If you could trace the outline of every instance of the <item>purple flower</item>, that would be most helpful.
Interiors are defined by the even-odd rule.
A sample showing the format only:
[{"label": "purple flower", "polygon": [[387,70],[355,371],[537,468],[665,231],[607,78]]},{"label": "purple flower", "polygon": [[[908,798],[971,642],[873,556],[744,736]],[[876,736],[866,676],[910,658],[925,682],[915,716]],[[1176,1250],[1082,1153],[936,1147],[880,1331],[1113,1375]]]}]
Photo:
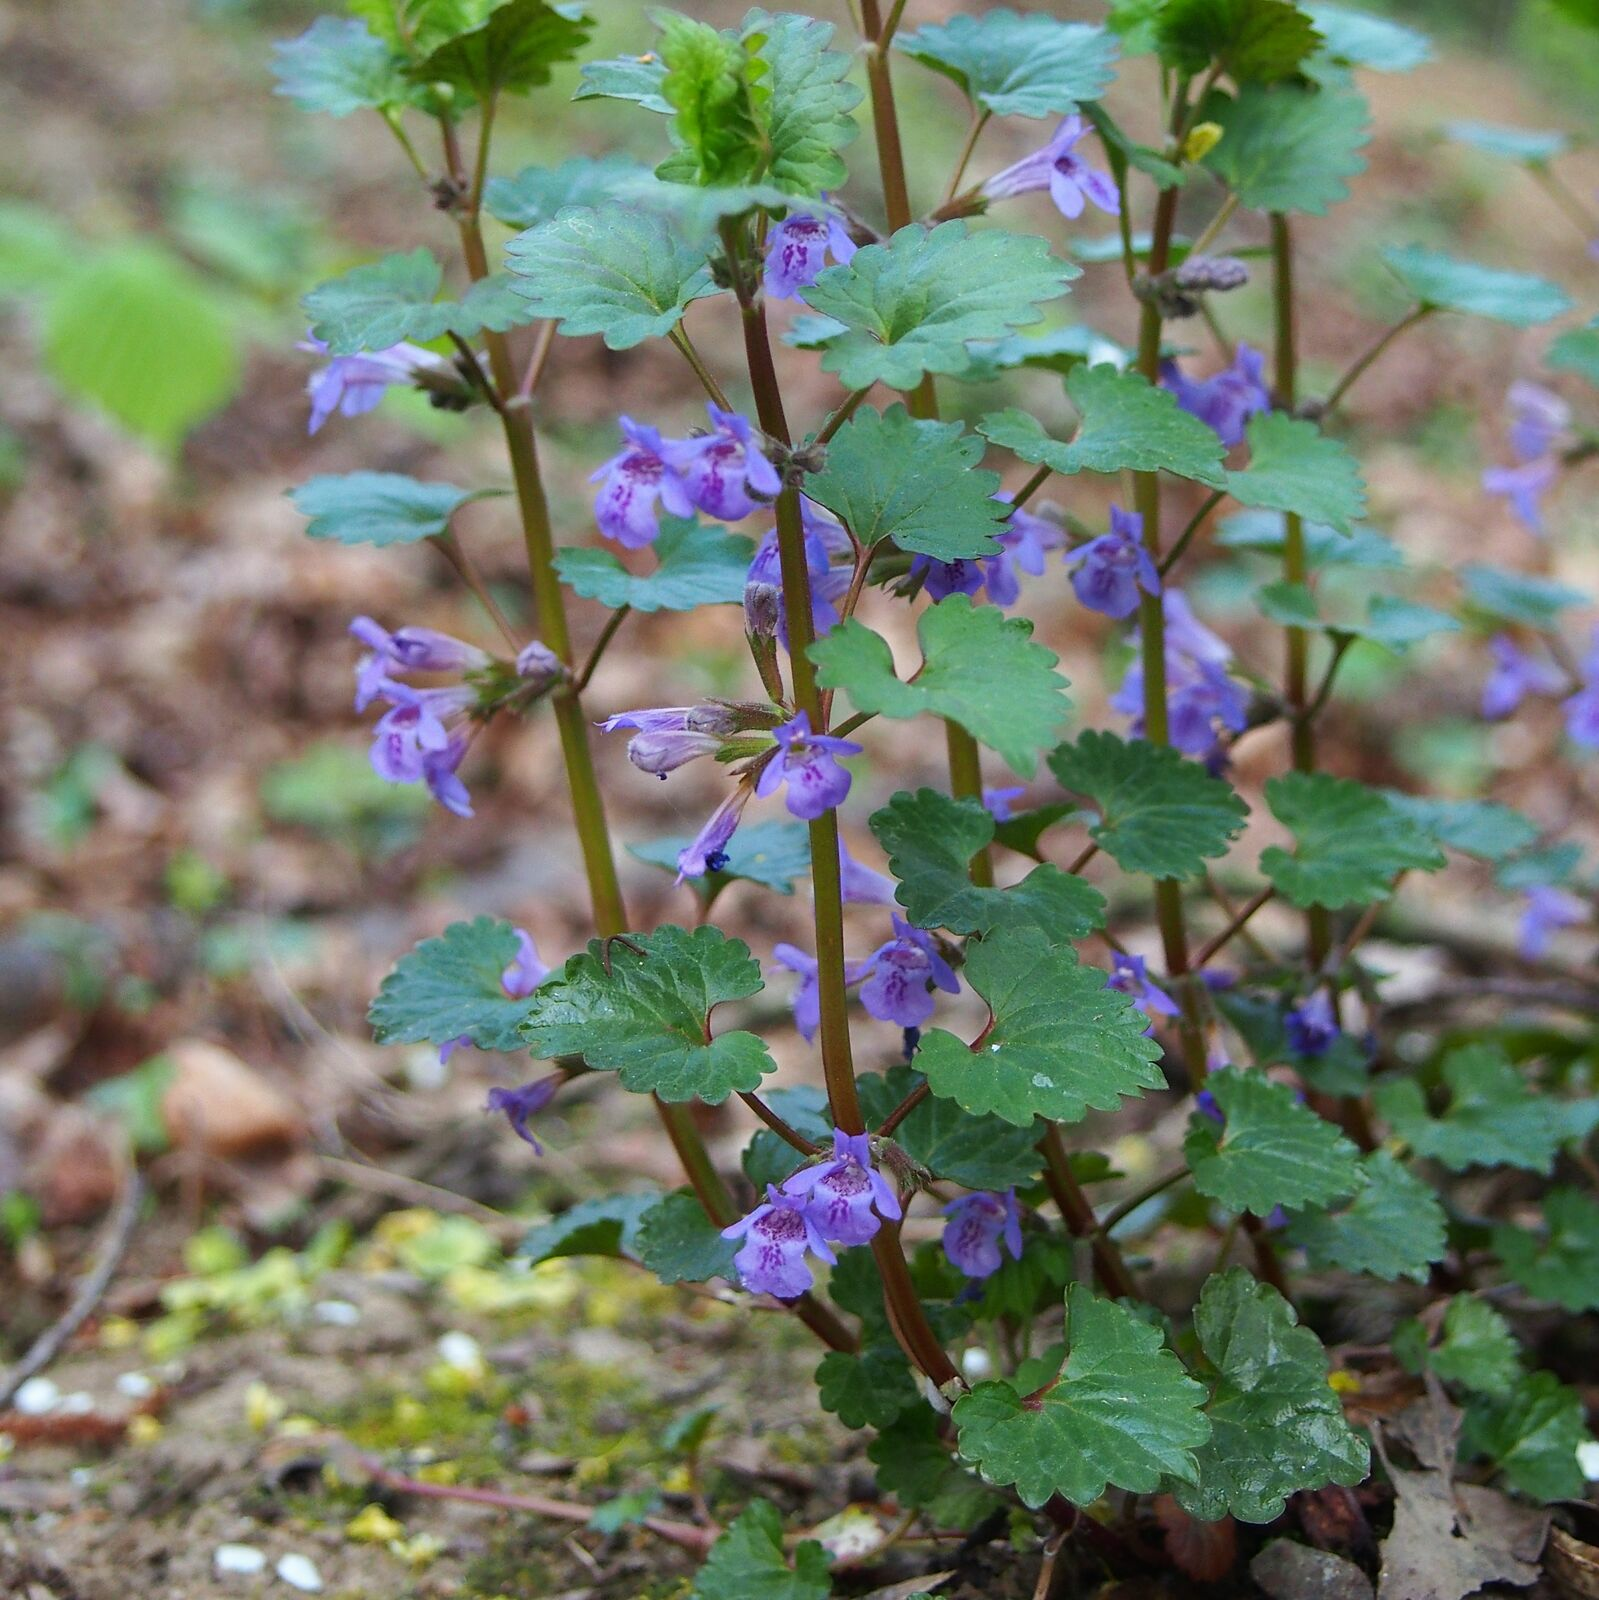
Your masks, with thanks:
[{"label": "purple flower", "polygon": [[636,730],[626,749],[630,762],[641,770],[664,779],[668,773],[693,760],[719,751],[727,737],[738,730],[738,718],[724,706],[709,702],[691,706],[651,708],[613,714],[598,725],[605,733],[625,728]]},{"label": "purple flower", "polygon": [[501,973],[501,984],[507,995],[513,998],[523,998],[533,993],[549,974],[550,969],[540,959],[532,936],[525,929],[515,928],[514,932],[517,942],[517,954]]},{"label": "purple flower", "polygon": [[666,445],[693,506],[721,521],[738,521],[778,495],[782,486],[779,474],[752,439],[751,423],[738,413],[723,410],[712,401],[706,406],[714,428],[708,435]]},{"label": "purple flower", "polygon": [[895,884],[893,879],[856,861],[850,854],[840,836],[839,846],[841,877],[841,897],[845,904],[896,905]]},{"label": "purple flower", "polygon": [[1233,653],[1225,641],[1198,621],[1184,596],[1179,590],[1169,589],[1166,593],[1163,608],[1166,644],[1169,652],[1199,663],[1225,667],[1230,661]]},{"label": "purple flower", "polygon": [[814,820],[842,803],[850,790],[851,774],[835,758],[860,753],[863,747],[855,742],[811,731],[808,714],[801,710],[794,718],[772,730],[778,748],[759,774],[755,794],[766,799],[787,783],[785,802],[791,814],[803,820]]},{"label": "purple flower", "polygon": [[484,1110],[504,1113],[517,1136],[532,1146],[535,1152],[542,1155],[543,1148],[531,1130],[530,1119],[552,1101],[566,1079],[565,1072],[557,1072],[516,1089],[494,1087],[489,1090]]},{"label": "purple flower", "polygon": [[[312,374],[307,384],[311,405],[308,432],[314,435],[335,411],[351,418],[370,412],[379,404],[389,386],[410,385],[418,371],[446,366],[444,359],[416,345],[402,342],[380,351],[330,357],[328,363]],[[327,343],[310,334],[297,348],[318,355],[327,355]]]},{"label": "purple flower", "polygon": [[1067,562],[1072,569],[1072,586],[1081,604],[1115,619],[1127,618],[1139,607],[1139,590],[1154,596],[1161,593],[1161,580],[1150,555],[1142,541],[1143,517],[1112,506],[1110,512],[1110,531],[1082,545],[1068,555]]},{"label": "purple flower", "polygon": [[[1112,970],[1105,986],[1131,997],[1135,1007],[1148,1016],[1153,1013],[1165,1016],[1179,1015],[1179,1008],[1169,995],[1148,977],[1146,958],[1117,951],[1112,951]],[[1152,1022],[1146,1031],[1153,1031]]]},{"label": "purple flower", "polygon": [[813,284],[825,265],[828,252],[840,264],[848,264],[858,248],[843,223],[835,214],[821,215],[792,211],[785,219],[771,228],[767,236],[763,281],[765,295],[771,299],[793,299],[799,290]]},{"label": "purple flower", "polygon": [[[1163,596],[1169,735],[1173,746],[1181,752],[1211,761],[1221,753],[1218,727],[1236,732],[1247,726],[1248,697],[1224,669],[1232,654],[1225,642],[1197,621],[1180,591],[1168,588]],[[1141,658],[1135,658],[1110,704],[1115,709],[1131,716],[1135,736],[1143,732],[1143,674]],[[1135,629],[1129,640],[1136,645],[1139,635]]]},{"label": "purple flower", "polygon": [[1047,188],[1056,207],[1068,219],[1076,219],[1084,210],[1085,198],[1110,215],[1120,214],[1119,196],[1114,181],[1107,175],[1089,166],[1074,150],[1089,127],[1083,118],[1075,115],[1065,117],[1048,143],[992,177],[982,185],[982,193],[990,200],[1007,198]]},{"label": "purple flower", "polygon": [[867,1012],[875,1018],[907,1028],[918,1028],[930,1019],[935,1009],[929,983],[950,994],[959,993],[959,982],[929,933],[912,926],[896,914],[892,919],[895,937],[878,947],[860,967],[863,982],[859,997]]},{"label": "purple flower", "polygon": [[1185,377],[1175,362],[1162,363],[1160,382],[1174,395],[1180,407],[1208,425],[1229,449],[1243,440],[1248,417],[1271,409],[1270,394],[1264,380],[1263,354],[1240,341],[1232,365],[1198,382]]},{"label": "purple flower", "polygon": [[955,1267],[971,1279],[984,1279],[998,1271],[1003,1261],[1001,1241],[1015,1260],[1021,1260],[1022,1245],[1019,1209],[1013,1187],[1004,1194],[981,1192],[969,1194],[949,1203],[942,1208],[948,1219],[943,1232],[942,1243],[946,1256]]},{"label": "purple flower", "polygon": [[1553,458],[1545,457],[1515,467],[1489,467],[1481,475],[1481,485],[1485,492],[1502,496],[1508,500],[1515,516],[1533,534],[1541,536],[1545,531],[1540,498],[1554,482],[1558,466]]},{"label": "purple flower", "polygon": [[390,633],[369,616],[360,615],[351,620],[347,631],[369,648],[358,665],[355,709],[361,712],[384,693],[390,671],[407,671],[466,674],[489,666],[492,658],[481,649],[445,633],[425,627],[407,626]]},{"label": "purple flower", "polygon": [[1506,393],[1510,415],[1510,443],[1519,460],[1531,461],[1549,454],[1561,439],[1570,423],[1571,413],[1569,405],[1553,391],[1530,381],[1519,380],[1512,383]]},{"label": "purple flower", "polygon": [[[993,556],[940,561],[920,553],[913,558],[910,571],[913,576],[922,575],[925,593],[936,603],[955,593],[974,595],[986,587],[988,599],[1002,608],[1015,603],[1021,592],[1019,572],[1039,577],[1046,568],[1046,552],[1064,544],[1064,531],[1046,520],[1032,515],[1023,508],[1012,512],[1003,527],[994,534],[1002,548]],[[1005,502],[1008,497],[998,494],[992,498]]]},{"label": "purple flower", "polygon": [[366,678],[364,667],[359,694],[387,700],[391,707],[375,724],[369,762],[383,780],[393,783],[423,782],[446,809],[461,817],[473,816],[470,796],[456,773],[471,742],[463,725],[478,702],[477,690],[465,685],[420,690],[386,677],[375,683]]},{"label": "purple flower", "polygon": [[1211,1090],[1207,1088],[1199,1091],[1195,1099],[1195,1107],[1199,1114],[1214,1122],[1218,1127],[1225,1124],[1225,1115]]},{"label": "purple flower", "polygon": [[809,1042],[814,1040],[820,1024],[819,969],[817,960],[792,944],[780,942],[773,946],[773,955],[780,967],[798,975],[801,981],[794,992],[791,1003],[796,1026],[801,1035]]},{"label": "purple flower", "polygon": [[882,1219],[899,1220],[903,1211],[894,1189],[873,1165],[869,1137],[864,1133],[849,1135],[835,1127],[832,1159],[800,1169],[785,1180],[784,1191],[807,1198],[807,1215],[829,1244],[854,1245],[867,1243],[878,1231]]},{"label": "purple flower", "polygon": [[744,809],[751,797],[751,789],[742,782],[735,791],[716,808],[693,840],[678,854],[678,882],[703,876],[707,871],[719,871],[727,864],[726,847],[738,826]]},{"label": "purple flower", "polygon": [[924,591],[935,604],[954,594],[976,595],[984,586],[985,575],[977,558],[961,558],[950,561],[940,561],[923,553],[913,557],[910,569],[911,576],[922,576]]},{"label": "purple flower", "polygon": [[517,674],[542,689],[563,675],[566,669],[559,657],[539,640],[533,640],[519,651],[515,660]]},{"label": "purple flower", "polygon": [[1528,961],[1538,960],[1545,954],[1552,934],[1563,928],[1580,925],[1589,920],[1591,909],[1582,899],[1564,890],[1549,885],[1537,885],[1527,891],[1525,908],[1519,924],[1518,947],[1521,957]]},{"label": "purple flower", "polygon": [[1300,1057],[1315,1058],[1326,1054],[1341,1035],[1333,1003],[1326,989],[1317,989],[1303,1001],[1290,1008],[1283,1021],[1289,1047]]},{"label": "purple flower", "polygon": [[1482,716],[1499,720],[1515,711],[1529,694],[1555,694],[1566,685],[1565,675],[1554,663],[1533,657],[1522,651],[1508,634],[1500,633],[1488,642],[1495,664],[1482,690]]},{"label": "purple flower", "polygon": [[1013,820],[1014,814],[1012,803],[1022,797],[1026,792],[1025,785],[1001,788],[984,787],[982,791],[982,803],[996,823],[1004,823]]},{"label": "purple flower", "polygon": [[743,1238],[745,1242],[733,1259],[745,1288],[753,1293],[769,1293],[780,1299],[793,1299],[812,1288],[815,1276],[805,1258],[809,1252],[831,1265],[837,1259],[812,1218],[809,1197],[790,1195],[769,1184],[767,1190],[768,1200],[722,1231],[724,1238]]},{"label": "purple flower", "polygon": [[1589,650],[1582,663],[1583,685],[1562,703],[1567,735],[1573,742],[1588,748],[1599,749],[1599,627],[1595,627]]},{"label": "purple flower", "polygon": [[635,422],[624,414],[618,424],[628,445],[594,471],[589,481],[603,483],[594,508],[601,533],[628,548],[643,548],[658,537],[660,511],[679,517],[691,516],[694,506],[677,464],[685,441],[665,441],[657,428]]},{"label": "purple flower", "polygon": [[[801,508],[812,609],[813,632],[819,639],[841,620],[835,604],[848,592],[854,548],[847,531],[837,522],[821,513],[811,501],[802,497]],[[747,573],[745,601],[750,602],[752,588],[763,594],[766,587],[781,591],[782,583],[780,550],[776,530],[772,529],[761,539]],[[775,634],[784,649],[789,649],[786,613],[779,603]]]}]

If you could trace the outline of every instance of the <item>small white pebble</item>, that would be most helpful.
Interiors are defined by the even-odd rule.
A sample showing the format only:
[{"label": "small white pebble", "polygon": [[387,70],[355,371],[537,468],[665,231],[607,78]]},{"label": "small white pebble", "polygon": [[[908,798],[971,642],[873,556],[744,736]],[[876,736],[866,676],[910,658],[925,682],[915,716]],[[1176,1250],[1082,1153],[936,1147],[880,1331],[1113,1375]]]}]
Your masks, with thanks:
[{"label": "small white pebble", "polygon": [[152,1379],[142,1371],[129,1371],[119,1375],[116,1381],[117,1390],[125,1396],[136,1399],[146,1398],[155,1392],[155,1385]]},{"label": "small white pebble", "polygon": [[316,1565],[309,1557],[299,1553],[291,1553],[280,1558],[275,1567],[276,1574],[282,1581],[299,1590],[310,1593],[320,1592],[323,1587],[323,1581]]},{"label": "small white pebble", "polygon": [[13,1409],[25,1416],[42,1416],[55,1409],[61,1398],[58,1386],[47,1377],[34,1377],[22,1384],[12,1401]]},{"label": "small white pebble", "polygon": [[93,1469],[88,1467],[75,1467],[69,1473],[69,1480],[75,1488],[88,1488],[94,1483],[95,1475]]},{"label": "small white pebble", "polygon": [[1599,1442],[1587,1438],[1576,1447],[1576,1457],[1578,1465],[1585,1478],[1591,1481],[1599,1479]]},{"label": "small white pebble", "polygon": [[317,1302],[312,1308],[315,1319],[324,1324],[342,1327],[351,1327],[357,1325],[361,1318],[361,1312],[358,1306],[346,1300],[330,1299]]},{"label": "small white pebble", "polygon": [[213,1562],[218,1574],[253,1575],[263,1570],[266,1563],[265,1554],[258,1548],[242,1544],[229,1543],[218,1546],[214,1553]]},{"label": "small white pebble", "polygon": [[992,1358],[987,1350],[974,1346],[966,1349],[961,1353],[960,1362],[964,1376],[971,1382],[980,1382],[991,1376],[993,1369]]},{"label": "small white pebble", "polygon": [[74,1391],[63,1396],[60,1400],[58,1408],[61,1414],[79,1416],[92,1414],[96,1408],[93,1396],[88,1391]]},{"label": "small white pebble", "polygon": [[449,1367],[466,1372],[480,1372],[484,1364],[481,1348],[476,1339],[464,1332],[456,1330],[442,1335],[436,1344],[440,1359]]}]

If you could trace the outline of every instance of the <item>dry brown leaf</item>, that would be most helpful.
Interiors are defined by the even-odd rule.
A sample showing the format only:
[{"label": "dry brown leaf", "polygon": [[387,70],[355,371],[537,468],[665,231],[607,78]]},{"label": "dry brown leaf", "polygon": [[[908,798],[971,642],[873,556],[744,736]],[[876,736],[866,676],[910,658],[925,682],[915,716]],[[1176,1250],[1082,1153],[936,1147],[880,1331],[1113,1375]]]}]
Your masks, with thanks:
[{"label": "dry brown leaf", "polygon": [[1392,1530],[1383,1543],[1378,1600],[1460,1600],[1491,1582],[1527,1586],[1539,1577],[1538,1559],[1549,1526],[1548,1512],[1521,1506],[1496,1490],[1463,1484],[1451,1489],[1447,1479],[1436,1471],[1415,1472],[1389,1467],[1397,1496]]}]

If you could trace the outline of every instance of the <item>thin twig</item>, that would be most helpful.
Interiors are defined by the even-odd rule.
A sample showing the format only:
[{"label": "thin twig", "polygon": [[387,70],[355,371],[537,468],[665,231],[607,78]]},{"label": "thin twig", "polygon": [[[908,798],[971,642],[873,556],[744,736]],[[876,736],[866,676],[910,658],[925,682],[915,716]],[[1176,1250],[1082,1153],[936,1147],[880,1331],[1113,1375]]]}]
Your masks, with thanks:
[{"label": "thin twig", "polygon": [[1046,464],[1039,467],[1012,499],[1010,503],[1013,510],[1021,508],[1048,479],[1054,470]]},{"label": "thin twig", "polygon": [[544,322],[539,328],[524,376],[518,388],[519,398],[529,399],[536,390],[554,345],[558,322],[553,318]]},{"label": "thin twig", "polygon": [[820,1149],[817,1145],[803,1136],[776,1112],[756,1095],[750,1092],[738,1091],[738,1097],[766,1125],[794,1148],[807,1156],[816,1155]]},{"label": "thin twig", "polygon": [[0,1384],[0,1411],[6,1410],[22,1385],[48,1367],[99,1305],[115,1275],[131,1243],[144,1193],[143,1181],[130,1154],[118,1205],[102,1236],[93,1268],[86,1274],[63,1315],[36,1339],[30,1348]]},{"label": "thin twig", "polygon": [[402,1173],[368,1163],[323,1153],[318,1157],[330,1177],[344,1183],[414,1205],[471,1217],[499,1237],[520,1238],[527,1230],[527,1225],[469,1197]]},{"label": "thin twig", "polygon": [[580,693],[587,687],[606,650],[632,609],[630,605],[624,604],[615,610],[607,620],[590,651],[589,655],[572,686],[571,692]]},{"label": "thin twig", "polygon": [[830,415],[812,442],[817,445],[826,445],[858,408],[870,391],[870,386],[851,392]]},{"label": "thin twig", "polygon": [[1206,250],[1215,240],[1230,219],[1238,204],[1238,194],[1234,192],[1228,195],[1215,215],[1199,236],[1188,248],[1187,257],[1192,259],[1202,256]]},{"label": "thin twig", "polygon": [[1186,1165],[1168,1172],[1117,1204],[1099,1224],[1099,1231],[1108,1234],[1131,1214],[1152,1199],[1190,1175],[1190,1170]]},{"label": "thin twig", "polygon": [[1233,915],[1229,923],[1222,931],[1206,942],[1192,958],[1191,965],[1194,970],[1199,970],[1235,937],[1258,910],[1274,897],[1276,891],[1274,885],[1268,885],[1261,890],[1239,911]]},{"label": "thin twig", "polygon": [[521,645],[508,620],[488,589],[452,528],[447,528],[443,535],[430,536],[429,541],[444,556],[496,626],[514,654],[520,651]]},{"label": "thin twig", "polygon": [[1433,308],[1424,305],[1416,307],[1382,333],[1352,365],[1338,381],[1322,403],[1320,409],[1324,416],[1334,410],[1353,385],[1400,334],[1426,317]]},{"label": "thin twig", "polygon": [[941,204],[946,205],[953,201],[959,191],[960,183],[978,142],[991,114],[985,107],[975,110],[966,138],[958,155],[956,163],[942,200]]},{"label": "thin twig", "polygon": [[725,411],[733,409],[727,396],[700,356],[686,331],[679,325],[670,331],[669,338],[687,361],[709,396],[718,407]]},{"label": "thin twig", "polygon": [[1211,493],[1199,508],[1159,563],[1158,570],[1163,579],[1181,557],[1200,528],[1224,496],[1225,492],[1219,490]]},{"label": "thin twig", "polygon": [[877,1131],[878,1136],[886,1138],[891,1136],[898,1127],[905,1119],[931,1092],[928,1084],[925,1080],[913,1089],[887,1116]]}]

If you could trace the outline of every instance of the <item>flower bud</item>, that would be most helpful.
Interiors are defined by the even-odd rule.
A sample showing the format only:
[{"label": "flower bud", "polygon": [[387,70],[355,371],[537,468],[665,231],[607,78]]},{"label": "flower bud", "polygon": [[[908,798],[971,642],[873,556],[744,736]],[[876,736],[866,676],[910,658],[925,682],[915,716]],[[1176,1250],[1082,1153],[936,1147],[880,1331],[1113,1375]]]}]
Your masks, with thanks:
[{"label": "flower bud", "polygon": [[690,732],[720,736],[732,735],[745,725],[734,706],[717,702],[700,702],[689,708],[684,718],[684,729]]},{"label": "flower bud", "polygon": [[534,640],[524,647],[516,657],[516,671],[521,678],[528,680],[538,688],[543,689],[564,675],[565,669],[563,664],[553,651],[540,641]]},{"label": "flower bud", "polygon": [[722,740],[715,735],[687,730],[677,731],[643,731],[630,740],[627,750],[629,760],[641,770],[663,778],[670,772],[687,763],[702,756],[713,754],[721,748]]},{"label": "flower bud", "polygon": [[1187,258],[1175,268],[1172,274],[1172,281],[1179,289],[1195,292],[1223,292],[1239,288],[1248,282],[1248,269],[1244,262],[1234,257],[1198,255]]},{"label": "flower bud", "polygon": [[1184,142],[1182,153],[1185,160],[1196,163],[1203,160],[1221,141],[1224,131],[1221,125],[1212,121],[1197,123],[1189,132]]},{"label": "flower bud", "polygon": [[776,584],[754,580],[746,585],[743,602],[747,634],[753,638],[771,638],[776,635],[780,616],[781,596]]}]

